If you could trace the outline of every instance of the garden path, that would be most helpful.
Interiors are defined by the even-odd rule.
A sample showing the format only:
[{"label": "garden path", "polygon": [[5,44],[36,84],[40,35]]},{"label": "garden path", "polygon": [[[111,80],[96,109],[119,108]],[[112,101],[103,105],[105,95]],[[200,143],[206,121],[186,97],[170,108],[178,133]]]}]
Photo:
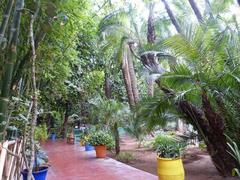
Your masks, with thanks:
[{"label": "garden path", "polygon": [[47,180],[157,180],[157,176],[151,174],[146,172],[127,165],[110,158],[103,159],[99,159],[95,158],[95,151],[91,151],[87,152],[78,144],[74,145],[67,144],[66,142],[58,140],[60,141],[52,142],[48,141],[42,145],[44,150],[45,150],[49,157],[49,162],[51,165],[47,176]]}]

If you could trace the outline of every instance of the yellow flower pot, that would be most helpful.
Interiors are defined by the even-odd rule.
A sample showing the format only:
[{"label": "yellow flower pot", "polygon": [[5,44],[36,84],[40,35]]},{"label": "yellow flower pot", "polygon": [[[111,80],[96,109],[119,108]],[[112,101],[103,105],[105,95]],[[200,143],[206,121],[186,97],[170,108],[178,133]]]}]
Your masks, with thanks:
[{"label": "yellow flower pot", "polygon": [[183,164],[181,158],[176,159],[166,158],[159,158],[159,156],[157,160],[158,168],[158,174],[159,180],[184,180],[184,171]]}]

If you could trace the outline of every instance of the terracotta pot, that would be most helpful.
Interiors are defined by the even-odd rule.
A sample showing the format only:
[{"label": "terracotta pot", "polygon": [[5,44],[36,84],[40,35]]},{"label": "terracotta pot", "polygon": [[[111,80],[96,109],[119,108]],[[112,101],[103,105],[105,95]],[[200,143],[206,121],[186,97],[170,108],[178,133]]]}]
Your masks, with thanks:
[{"label": "terracotta pot", "polygon": [[100,145],[99,146],[95,146],[96,156],[98,158],[105,158],[106,156],[106,146]]}]

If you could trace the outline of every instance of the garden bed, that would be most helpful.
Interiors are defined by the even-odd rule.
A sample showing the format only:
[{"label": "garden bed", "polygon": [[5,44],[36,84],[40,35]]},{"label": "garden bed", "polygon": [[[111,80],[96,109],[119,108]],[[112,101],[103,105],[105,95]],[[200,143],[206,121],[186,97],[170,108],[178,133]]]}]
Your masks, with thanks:
[{"label": "garden bed", "polygon": [[[218,173],[211,161],[210,157],[206,151],[201,151],[200,149],[196,148],[189,148],[186,152],[183,160],[186,176],[186,180],[209,180],[234,179],[236,178],[222,178]],[[128,162],[123,162],[138,169],[140,169],[155,175],[157,175],[157,168],[156,153],[152,150],[150,148],[144,147],[138,148],[138,146],[137,141],[127,136],[125,136],[121,138],[121,152],[127,152],[133,155],[134,159],[133,159]],[[117,159],[113,152],[108,151],[108,156],[112,158]]]}]

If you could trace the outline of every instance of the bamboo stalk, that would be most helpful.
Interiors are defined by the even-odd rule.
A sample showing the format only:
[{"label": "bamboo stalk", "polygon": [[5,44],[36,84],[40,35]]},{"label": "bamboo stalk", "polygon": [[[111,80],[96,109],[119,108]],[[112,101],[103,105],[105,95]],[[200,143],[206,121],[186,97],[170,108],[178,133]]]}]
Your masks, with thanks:
[{"label": "bamboo stalk", "polygon": [[13,5],[14,1],[15,0],[8,0],[8,3],[6,7],[5,11],[3,15],[3,20],[0,27],[0,46],[1,48],[1,44],[4,42],[4,38],[7,27],[9,20]]},{"label": "bamboo stalk", "polygon": [[2,83],[0,101],[0,141],[2,141],[3,140],[4,128],[6,124],[7,117],[8,103],[9,101],[10,87],[12,76],[14,65],[16,61],[17,55],[17,42],[19,33],[21,17],[21,11],[23,8],[24,4],[24,0],[17,0],[16,5],[15,11],[13,19],[12,30],[12,38],[10,42],[8,52],[9,50],[9,56],[6,60],[6,62],[4,66],[4,72],[2,76]]}]

